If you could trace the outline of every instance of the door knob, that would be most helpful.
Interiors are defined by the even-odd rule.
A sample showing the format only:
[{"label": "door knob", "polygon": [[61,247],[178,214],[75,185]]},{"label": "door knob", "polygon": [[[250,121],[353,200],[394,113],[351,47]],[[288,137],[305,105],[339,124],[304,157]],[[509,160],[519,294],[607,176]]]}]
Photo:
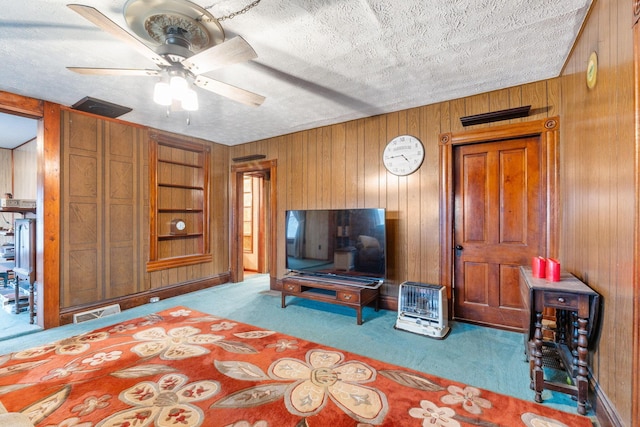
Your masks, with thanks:
[{"label": "door knob", "polygon": [[455,248],[455,254],[457,257],[461,256],[461,253],[463,249],[463,246],[459,245],[455,245],[454,250]]}]

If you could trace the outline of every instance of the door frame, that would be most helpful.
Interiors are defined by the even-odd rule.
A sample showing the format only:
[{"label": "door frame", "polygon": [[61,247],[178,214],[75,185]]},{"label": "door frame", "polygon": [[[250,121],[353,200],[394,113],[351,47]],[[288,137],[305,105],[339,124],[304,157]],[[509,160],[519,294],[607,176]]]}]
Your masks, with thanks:
[{"label": "door frame", "polygon": [[36,280],[35,284],[37,291],[37,324],[45,329],[60,326],[59,314],[60,286],[60,205],[61,183],[60,158],[61,110],[60,105],[46,101],[15,94],[0,91],[0,111],[38,120],[37,141],[37,165],[36,226]]},{"label": "door frame", "polygon": [[245,173],[260,173],[268,174],[269,184],[268,210],[269,214],[268,228],[269,226],[268,239],[265,245],[268,251],[269,274],[273,280],[276,271],[277,231],[277,203],[276,199],[277,185],[277,160],[273,159],[231,166],[230,186],[231,190],[230,237],[230,282],[235,283],[244,281],[243,252],[242,236],[243,224],[243,177]]},{"label": "door frame", "polygon": [[453,133],[442,133],[439,138],[440,190],[439,204],[440,228],[440,284],[446,286],[449,298],[450,312],[454,316],[452,300],[454,243],[453,238],[453,222],[454,216],[453,183],[454,175],[453,150],[454,146],[514,139],[533,136],[538,137],[541,150],[541,184],[546,193],[542,196],[547,208],[542,219],[545,229],[544,243],[545,253],[541,256],[550,257],[557,257],[559,241],[558,228],[559,212],[558,193],[559,167],[558,163],[559,121],[558,116],[545,119],[490,127]]}]

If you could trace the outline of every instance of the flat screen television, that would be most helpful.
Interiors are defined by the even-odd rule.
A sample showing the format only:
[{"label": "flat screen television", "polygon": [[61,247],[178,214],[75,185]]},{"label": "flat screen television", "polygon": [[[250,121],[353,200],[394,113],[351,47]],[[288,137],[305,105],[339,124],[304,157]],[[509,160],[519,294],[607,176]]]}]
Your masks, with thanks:
[{"label": "flat screen television", "polygon": [[386,219],[385,210],[381,208],[363,208],[361,209],[337,209],[291,210],[286,211],[286,268],[291,271],[300,273],[331,274],[354,276],[362,276],[382,279],[386,278]]}]

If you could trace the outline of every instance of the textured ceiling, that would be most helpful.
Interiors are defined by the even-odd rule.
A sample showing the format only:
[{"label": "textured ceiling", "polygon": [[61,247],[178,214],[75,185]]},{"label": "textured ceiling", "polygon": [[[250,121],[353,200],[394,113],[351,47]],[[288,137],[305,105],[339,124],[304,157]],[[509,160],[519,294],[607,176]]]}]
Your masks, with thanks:
[{"label": "textured ceiling", "polygon": [[[167,117],[166,110],[151,101],[155,77],[125,77],[80,75],[67,70],[66,66],[118,68],[155,68],[154,64],[127,45],[99,29],[66,6],[69,1],[51,0],[0,0],[0,55],[3,59],[0,71],[0,89],[69,106],[86,96],[133,108],[120,119],[160,129],[233,145],[316,127],[466,96],[558,76],[587,13],[592,0],[263,0],[249,12],[221,22],[228,39],[239,34],[257,51],[258,59],[209,72],[207,76],[265,96],[267,100],[259,107],[249,107],[198,88],[201,110],[192,113],[188,125],[186,112],[173,112]],[[94,7],[126,29],[123,11],[125,0],[74,0]],[[242,9],[253,0],[195,0],[218,18]]]}]

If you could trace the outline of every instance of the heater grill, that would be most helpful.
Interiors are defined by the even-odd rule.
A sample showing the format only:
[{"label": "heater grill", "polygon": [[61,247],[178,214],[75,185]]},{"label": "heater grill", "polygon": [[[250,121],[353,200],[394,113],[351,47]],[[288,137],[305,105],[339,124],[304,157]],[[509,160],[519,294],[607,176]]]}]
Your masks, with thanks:
[{"label": "heater grill", "polygon": [[398,315],[395,327],[397,329],[401,329],[435,338],[442,339],[449,333],[446,289],[444,286],[411,282],[402,282],[399,287],[398,308]]},{"label": "heater grill", "polygon": [[119,303],[83,312],[74,314],[73,317],[73,321],[75,324],[98,318],[100,318],[119,313],[121,312]]}]

